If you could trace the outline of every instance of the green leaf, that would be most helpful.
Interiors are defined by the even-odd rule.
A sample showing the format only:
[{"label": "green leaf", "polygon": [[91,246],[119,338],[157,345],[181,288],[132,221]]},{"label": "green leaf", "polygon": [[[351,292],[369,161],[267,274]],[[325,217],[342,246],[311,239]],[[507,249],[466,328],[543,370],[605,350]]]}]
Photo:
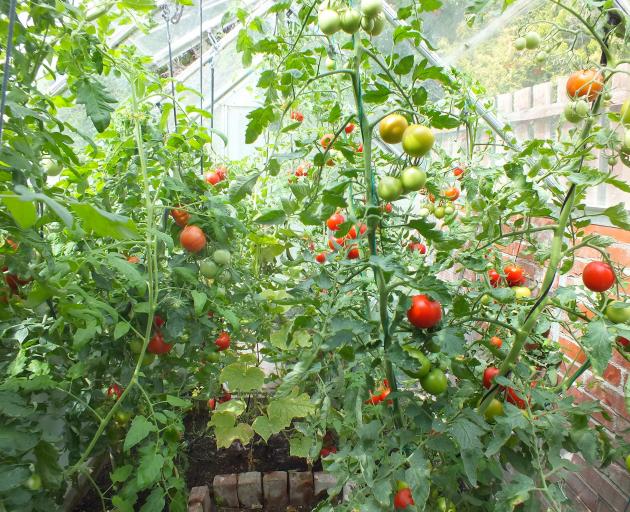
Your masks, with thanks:
[{"label": "green leaf", "polygon": [[581,338],[580,343],[588,355],[591,361],[594,370],[597,374],[601,375],[606,368],[612,355],[612,338],[607,329],[606,323],[602,320],[593,320],[588,323],[585,335]]},{"label": "green leaf", "polygon": [[123,465],[125,466],[120,466],[109,475],[113,483],[125,482],[133,472],[134,468],[132,465]]},{"label": "green leaf", "polygon": [[8,391],[0,391],[0,412],[6,416],[15,418],[28,416],[34,412],[34,408],[28,405],[20,395],[14,392]]},{"label": "green leaf", "polygon": [[129,322],[123,321],[119,322],[118,322],[114,330],[114,339],[117,340],[129,332],[131,326]]},{"label": "green leaf", "polygon": [[31,201],[22,199],[16,195],[14,196],[6,196],[2,198],[2,201],[5,205],[14,219],[17,225],[22,229],[27,229],[33,226],[37,221],[37,213],[35,204]]},{"label": "green leaf", "polygon": [[624,203],[619,203],[616,205],[608,208],[602,212],[602,216],[603,215],[607,216],[612,224],[625,230],[630,230],[630,219]]},{"label": "green leaf", "polygon": [[167,395],[166,398],[167,403],[175,407],[186,409],[188,409],[192,406],[192,402],[172,395]]},{"label": "green leaf", "polygon": [[421,11],[427,12],[434,11],[440,8],[443,4],[441,0],[420,0],[420,11]]},{"label": "green leaf", "polygon": [[270,225],[274,225],[283,223],[286,219],[286,215],[283,209],[272,209],[271,210],[267,210],[259,215],[258,217],[254,218],[253,222],[261,224]]},{"label": "green leaf", "polygon": [[113,238],[117,240],[125,240],[132,239],[137,236],[138,232],[136,227],[132,220],[126,217],[111,213],[89,204],[84,204],[78,203],[72,205],[72,209],[75,213],[82,221],[83,227],[99,236]]},{"label": "green leaf", "polygon": [[16,430],[14,426],[2,425],[0,423],[0,453],[10,455],[14,455],[21,454],[33,448],[38,443],[38,436],[29,432],[24,432]]},{"label": "green leaf", "polygon": [[273,434],[279,432],[281,429],[277,431],[272,423],[267,416],[259,416],[253,421],[252,426],[253,430],[266,442]]},{"label": "green leaf", "polygon": [[316,407],[311,401],[309,396],[305,393],[297,395],[297,389],[293,389],[290,395],[281,398],[273,399],[270,403],[267,410],[267,415],[274,424],[283,424],[285,428],[289,426],[291,422],[294,418],[303,418],[315,412]]},{"label": "green leaf", "polygon": [[307,436],[298,434],[290,438],[289,442],[290,444],[290,455],[294,457],[307,458],[313,445],[313,439],[311,436]]},{"label": "green leaf", "polygon": [[148,12],[153,10],[156,6],[153,0],[121,0],[120,3],[121,7],[125,8],[144,12]]},{"label": "green leaf", "polygon": [[151,450],[151,451],[145,454],[141,457],[137,475],[137,483],[140,488],[146,488],[150,486],[158,480],[160,476],[161,470],[164,464],[164,458],[162,455]]},{"label": "green leaf", "polygon": [[138,266],[129,262],[116,253],[107,253],[107,261],[109,265],[123,275],[132,286],[137,289],[140,294],[144,295],[147,286],[146,279],[139,271]]},{"label": "green leaf", "polygon": [[[246,135],[245,140],[247,144],[251,144],[257,140],[257,139],[275,118],[274,110],[270,105],[253,110],[246,115],[249,121],[246,131]],[[243,31],[239,32],[239,39],[241,34]]]},{"label": "green leaf", "polygon": [[203,314],[206,303],[208,298],[206,294],[202,292],[199,292],[195,290],[191,290],[191,293],[193,300],[195,316],[200,316]]},{"label": "green leaf", "polygon": [[[109,126],[111,119],[111,113],[115,109],[111,105],[117,103],[117,100],[108,94],[103,84],[89,77],[83,77],[77,82],[76,91],[76,103],[85,105],[86,113],[94,125],[98,132],[103,132]],[[138,3],[134,0],[134,4]]]},{"label": "green leaf", "polygon": [[409,55],[404,57],[398,62],[394,68],[394,73],[401,75],[405,75],[409,73],[412,69],[414,64],[414,55]]},{"label": "green leaf", "polygon": [[251,193],[261,173],[256,173],[254,174],[250,174],[240,175],[230,183],[230,187],[228,191],[230,202],[234,203],[238,202]]},{"label": "green leaf", "polygon": [[140,512],[162,512],[164,509],[165,501],[164,497],[165,495],[164,491],[161,486],[156,486],[146,500],[143,506],[141,507]]},{"label": "green leaf", "polygon": [[229,388],[235,391],[250,391],[261,388],[264,383],[264,373],[260,368],[249,366],[245,363],[237,362],[227,366],[221,371],[220,378],[221,382],[229,383]]},{"label": "green leaf", "polygon": [[5,465],[0,468],[0,492],[4,492],[17,487],[27,480],[31,473],[27,466],[9,466]]},{"label": "green leaf", "polygon": [[58,462],[60,455],[55,447],[46,441],[42,441],[35,447],[34,452],[36,459],[35,466],[35,470],[40,476],[45,486],[51,488],[56,488],[60,486],[63,480],[63,475],[62,470]]},{"label": "green leaf", "polygon": [[445,354],[452,356],[459,355],[464,352],[465,339],[462,333],[457,328],[451,327],[447,327],[438,331],[435,340]]},{"label": "green leaf", "polygon": [[125,439],[123,449],[128,452],[132,447],[136,445],[148,436],[151,432],[155,431],[155,425],[151,423],[142,415],[139,415],[134,417],[130,428]]}]

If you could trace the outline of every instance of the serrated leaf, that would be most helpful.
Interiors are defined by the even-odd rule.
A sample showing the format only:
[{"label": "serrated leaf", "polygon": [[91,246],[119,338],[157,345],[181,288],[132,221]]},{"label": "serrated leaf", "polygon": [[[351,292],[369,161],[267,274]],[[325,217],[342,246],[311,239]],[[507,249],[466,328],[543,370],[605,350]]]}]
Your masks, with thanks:
[{"label": "serrated leaf", "polygon": [[194,290],[191,290],[191,294],[193,299],[194,311],[196,316],[200,316],[203,314],[208,297],[205,293]]},{"label": "serrated leaf", "polygon": [[307,458],[313,445],[313,439],[311,436],[307,436],[298,434],[290,438],[289,442],[290,448],[290,455],[294,457]]},{"label": "serrated leaf", "polygon": [[156,453],[152,451],[146,453],[141,457],[137,475],[137,483],[140,488],[146,488],[150,486],[158,480],[160,476],[161,470],[164,464],[164,458],[160,453]]},{"label": "serrated leaf", "polygon": [[172,395],[167,395],[166,400],[168,404],[179,408],[188,409],[192,406],[192,402]]},{"label": "serrated leaf", "polygon": [[164,491],[161,486],[156,486],[146,500],[143,506],[141,507],[140,512],[163,512],[165,503],[164,495]]},{"label": "serrated leaf", "polygon": [[143,295],[146,289],[147,284],[145,278],[138,270],[136,265],[132,264],[115,253],[109,253],[107,256],[107,261],[109,265],[123,275],[133,287],[137,289],[139,293]]},{"label": "serrated leaf", "polygon": [[132,239],[138,234],[136,226],[130,218],[108,212],[92,205],[79,203],[72,205],[72,209],[81,220],[83,227],[99,236],[113,238],[117,240],[125,240]]},{"label": "serrated leaf", "polygon": [[615,226],[622,228],[625,230],[630,230],[630,219],[624,203],[618,203],[618,204],[608,208],[604,210],[601,214],[609,218],[610,222]]},{"label": "serrated leaf", "polygon": [[253,222],[261,224],[270,225],[274,225],[283,223],[286,219],[286,215],[283,209],[272,209],[261,213],[258,217],[254,218]]},{"label": "serrated leaf", "polygon": [[135,468],[131,465],[123,465],[115,469],[110,475],[111,480],[113,483],[117,483],[126,481],[132,473]]},{"label": "serrated leaf", "polygon": [[25,466],[11,466],[5,465],[0,468],[0,492],[5,492],[16,487],[17,487],[27,480],[31,473],[29,469]]},{"label": "serrated leaf", "polygon": [[[275,118],[275,114],[271,105],[253,110],[246,115],[249,121],[246,131],[246,135],[245,140],[247,144],[251,144],[257,140],[257,139]],[[242,30],[239,34],[239,40],[241,36]],[[245,59],[245,54],[243,58]]]},{"label": "serrated leaf", "polygon": [[271,422],[267,416],[259,416],[253,421],[252,426],[253,430],[266,442],[274,433],[277,433],[274,427]]},{"label": "serrated leaf", "polygon": [[134,446],[146,438],[151,432],[155,431],[155,427],[154,424],[149,422],[144,416],[140,415],[134,417],[130,428],[125,438],[123,450],[128,451]]},{"label": "serrated leaf", "polygon": [[239,362],[228,365],[224,368],[220,375],[220,381],[229,384],[229,388],[235,391],[250,391],[261,388],[264,383],[264,373],[260,368],[249,366],[244,363]]},{"label": "serrated leaf", "polygon": [[291,394],[285,397],[275,399],[271,401],[267,409],[267,415],[274,424],[283,424],[284,428],[288,427],[294,418],[302,418],[311,414],[315,411],[316,407],[311,401],[309,396],[305,393],[298,395],[295,388]]},{"label": "serrated leaf", "polygon": [[230,183],[228,193],[231,203],[235,203],[238,202],[251,193],[261,173],[256,173],[249,175],[243,175],[239,176]]},{"label": "serrated leaf", "polygon": [[62,470],[58,462],[60,455],[56,448],[51,444],[45,441],[42,441],[35,447],[34,452],[36,459],[35,466],[35,470],[40,476],[45,486],[49,488],[58,488],[61,484],[63,477]]},{"label": "serrated leaf", "polygon": [[594,370],[597,374],[601,375],[606,368],[612,355],[612,338],[607,329],[606,323],[602,320],[593,320],[588,323],[585,335],[581,338],[580,343],[588,355],[591,361]]},{"label": "serrated leaf", "polygon": [[131,326],[130,326],[129,322],[123,321],[122,322],[118,322],[114,330],[114,339],[117,340],[121,338],[123,336],[129,331]]},{"label": "serrated leaf", "polygon": [[115,109],[111,105],[117,103],[117,100],[108,94],[103,84],[89,77],[83,77],[77,82],[76,91],[76,103],[85,105],[86,113],[94,125],[98,132],[103,132],[109,126],[111,119],[111,113]]}]

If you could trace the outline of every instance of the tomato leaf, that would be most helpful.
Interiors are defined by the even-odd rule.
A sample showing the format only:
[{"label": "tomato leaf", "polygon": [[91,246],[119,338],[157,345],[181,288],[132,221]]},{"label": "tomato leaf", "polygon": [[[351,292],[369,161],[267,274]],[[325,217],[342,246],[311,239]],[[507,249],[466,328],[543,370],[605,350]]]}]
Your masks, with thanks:
[{"label": "tomato leaf", "polygon": [[197,290],[191,290],[191,294],[193,299],[194,311],[196,316],[200,316],[203,314],[206,303],[208,299],[207,295],[205,293],[196,291]]},{"label": "tomato leaf", "polygon": [[604,210],[601,214],[607,216],[612,224],[618,227],[622,228],[626,230],[630,230],[630,219],[624,203],[618,203],[618,204],[608,208]]},{"label": "tomato leaf", "polygon": [[249,366],[244,363],[239,362],[228,365],[224,368],[220,375],[220,381],[229,384],[229,389],[236,391],[250,391],[261,388],[264,383],[264,373],[260,368]]},{"label": "tomato leaf", "polygon": [[247,144],[251,144],[257,140],[262,133],[270,124],[275,118],[275,114],[273,109],[270,105],[265,107],[261,107],[253,110],[246,115],[249,121],[246,131],[245,140]]},{"label": "tomato leaf", "polygon": [[585,335],[581,338],[580,342],[590,359],[594,370],[597,374],[601,375],[606,368],[612,355],[612,337],[608,332],[606,324],[603,320],[593,320],[588,323]]},{"label": "tomato leaf", "polygon": [[103,132],[109,126],[111,119],[111,113],[115,109],[111,105],[117,103],[116,99],[109,95],[103,84],[89,77],[83,77],[77,83],[76,89],[77,103],[85,105],[86,113],[91,120],[98,132]]},{"label": "tomato leaf", "polygon": [[2,201],[5,205],[18,226],[23,229],[27,229],[33,226],[37,221],[37,211],[34,202],[29,200],[23,199],[16,195],[17,196],[6,196],[2,198]]},{"label": "tomato leaf", "polygon": [[156,453],[152,450],[141,456],[141,457],[137,475],[137,483],[140,488],[147,488],[157,481],[160,475],[162,468],[164,465],[164,458],[160,453]]},{"label": "tomato leaf", "polygon": [[125,465],[117,467],[110,475],[111,480],[113,483],[122,482],[126,481],[132,473],[134,469],[133,465],[127,464],[129,465]]},{"label": "tomato leaf", "polygon": [[274,225],[283,223],[286,219],[286,215],[283,209],[271,209],[267,210],[254,219],[253,222],[260,224],[270,225]]},{"label": "tomato leaf", "polygon": [[138,232],[136,226],[130,218],[116,214],[108,212],[90,204],[77,203],[72,205],[72,209],[78,217],[82,220],[82,224],[85,229],[94,233],[99,236],[113,238],[117,240],[127,240],[132,239],[137,236]]},{"label": "tomato leaf", "polygon": [[35,467],[35,471],[38,473],[46,487],[56,488],[60,486],[63,479],[62,470],[58,462],[60,455],[55,447],[51,444],[45,441],[41,441],[34,449],[34,453],[36,458]]},{"label": "tomato leaf", "polygon": [[155,425],[147,420],[144,416],[140,415],[134,417],[130,428],[125,439],[123,449],[128,452],[132,447],[136,445],[148,436],[151,432],[155,431]]}]

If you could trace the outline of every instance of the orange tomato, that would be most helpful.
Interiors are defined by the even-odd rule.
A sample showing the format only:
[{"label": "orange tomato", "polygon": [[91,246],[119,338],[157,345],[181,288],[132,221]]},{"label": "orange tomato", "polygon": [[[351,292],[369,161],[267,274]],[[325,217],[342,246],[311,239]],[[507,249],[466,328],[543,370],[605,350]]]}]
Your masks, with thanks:
[{"label": "orange tomato", "polygon": [[566,90],[569,97],[573,99],[582,98],[586,97],[590,101],[594,101],[603,90],[604,82],[602,74],[593,68],[588,70],[579,70],[570,75],[566,84]]}]

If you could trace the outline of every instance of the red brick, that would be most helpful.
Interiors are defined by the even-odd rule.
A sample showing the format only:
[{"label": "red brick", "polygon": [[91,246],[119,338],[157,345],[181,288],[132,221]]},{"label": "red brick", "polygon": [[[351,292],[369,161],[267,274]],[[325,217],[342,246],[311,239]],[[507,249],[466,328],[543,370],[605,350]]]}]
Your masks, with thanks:
[{"label": "red brick", "polygon": [[591,225],[584,229],[585,233],[590,234],[595,233],[603,236],[607,236],[615,239],[616,241],[624,243],[630,243],[630,232],[622,229],[607,226],[597,225]]},{"label": "red brick", "polygon": [[573,489],[580,499],[589,510],[595,511],[596,509],[599,498],[597,494],[583,481],[579,475],[575,473],[570,473],[565,479],[566,484],[572,489]]},{"label": "red brick", "polygon": [[578,258],[584,258],[590,260],[597,260],[601,259],[601,253],[597,250],[590,247],[583,247],[579,249],[574,253]]},{"label": "red brick", "polygon": [[611,260],[624,266],[625,267],[630,266],[630,248],[623,246],[618,246],[614,245],[610,247],[609,246],[608,250]]},{"label": "red brick", "polygon": [[611,364],[609,364],[603,373],[602,377],[610,384],[615,387],[619,387],[621,383],[621,370],[615,366]]},{"label": "red brick", "polygon": [[602,383],[594,380],[590,380],[586,389],[587,393],[603,402],[619,414],[627,418],[630,418],[630,413],[626,410],[625,405],[624,397],[610,389],[604,387]]},{"label": "red brick", "polygon": [[566,338],[560,337],[559,342],[562,348],[562,351],[568,356],[571,361],[575,360],[580,364],[586,361],[586,355],[583,351],[577,344],[570,340]]},{"label": "red brick", "polygon": [[603,470],[610,480],[621,490],[630,490],[630,474],[625,467],[623,467],[619,464],[614,463],[611,464]]},{"label": "red brick", "polygon": [[284,471],[276,471],[274,472],[265,473],[263,477],[263,486],[265,509],[271,512],[284,512],[289,504],[288,487],[288,474]]},{"label": "red brick", "polygon": [[310,472],[289,471],[289,497],[291,505],[297,507],[308,507],[312,503],[314,490],[313,485],[313,474]]},{"label": "red brick", "polygon": [[613,359],[612,359],[616,365],[627,372],[630,372],[630,361],[626,360],[621,354],[619,354],[617,350],[613,350]]},{"label": "red brick", "polygon": [[237,492],[240,504],[245,508],[262,508],[263,500],[261,472],[246,472],[239,474]]},{"label": "red brick", "polygon": [[211,509],[211,502],[209,489],[207,485],[202,486],[194,487],[190,490],[188,501],[189,507],[189,512],[192,505],[201,505],[201,512],[209,512]]},{"label": "red brick", "polygon": [[604,501],[614,510],[624,510],[624,508],[627,503],[627,498],[622,495],[621,491],[611,484],[605,476],[597,471],[592,467],[588,465],[580,472],[580,477],[589,484],[590,487],[595,490]]}]

